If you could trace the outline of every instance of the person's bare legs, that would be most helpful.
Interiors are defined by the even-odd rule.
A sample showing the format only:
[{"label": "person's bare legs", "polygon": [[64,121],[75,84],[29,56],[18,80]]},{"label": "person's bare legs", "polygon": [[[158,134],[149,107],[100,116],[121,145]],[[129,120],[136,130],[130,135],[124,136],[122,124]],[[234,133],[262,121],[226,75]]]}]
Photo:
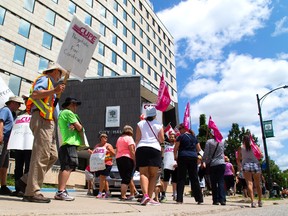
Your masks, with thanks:
[{"label": "person's bare legs", "polygon": [[106,176],[100,175],[99,178],[99,193],[102,193],[105,187],[106,181]]},{"label": "person's bare legs", "polygon": [[122,199],[126,199],[127,198],[126,195],[128,187],[129,186],[125,184],[121,184],[121,197]]},{"label": "person's bare legs", "polygon": [[60,171],[58,177],[58,190],[60,191],[64,191],[66,189],[66,185],[72,171],[73,170],[62,170],[64,171]]},{"label": "person's bare legs", "polygon": [[[149,178],[148,180],[149,176],[148,167],[141,167],[139,168],[140,174],[140,180],[141,188],[143,195],[148,195],[148,190]],[[154,188],[153,189],[154,191]]]},{"label": "person's bare legs", "polygon": [[135,196],[136,190],[136,189],[133,179],[131,179],[130,182],[129,186],[130,190],[130,196],[133,197]]},{"label": "person's bare legs", "polygon": [[253,204],[254,200],[253,186],[252,173],[248,172],[243,172],[244,177],[246,181],[247,185],[248,194],[251,200],[251,204]]},{"label": "person's bare legs", "polygon": [[6,168],[2,168],[4,167],[0,168],[0,172],[1,186],[7,185],[7,173],[8,169]]},{"label": "person's bare legs", "polygon": [[254,174],[253,175],[254,183],[257,191],[258,197],[258,204],[261,202],[262,198],[262,191],[260,183],[261,179],[261,175],[260,173],[256,173]]},{"label": "person's bare legs", "polygon": [[153,193],[156,185],[158,174],[159,167],[148,167],[148,194],[150,198],[152,198]]}]

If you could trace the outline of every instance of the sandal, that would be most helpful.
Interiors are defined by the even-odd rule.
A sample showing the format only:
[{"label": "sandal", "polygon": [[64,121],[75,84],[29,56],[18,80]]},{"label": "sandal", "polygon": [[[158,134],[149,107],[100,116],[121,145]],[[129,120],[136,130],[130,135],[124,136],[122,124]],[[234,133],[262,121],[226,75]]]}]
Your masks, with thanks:
[{"label": "sandal", "polygon": [[261,207],[263,206],[263,202],[262,201],[258,201],[258,206]]}]

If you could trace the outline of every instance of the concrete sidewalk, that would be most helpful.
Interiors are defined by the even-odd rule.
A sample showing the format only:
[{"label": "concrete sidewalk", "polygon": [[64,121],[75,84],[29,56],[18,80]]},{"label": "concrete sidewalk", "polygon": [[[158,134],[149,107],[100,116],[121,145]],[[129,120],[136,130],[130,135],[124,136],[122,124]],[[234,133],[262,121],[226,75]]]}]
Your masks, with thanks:
[{"label": "concrete sidewalk", "polygon": [[[250,208],[250,203],[245,203],[241,197],[228,197],[226,206],[217,206],[211,205],[212,201],[210,196],[204,198],[204,204],[198,206],[192,197],[184,196],[184,204],[177,204],[172,200],[172,196],[168,192],[168,201],[158,206],[141,206],[136,200],[130,201],[120,201],[117,196],[107,199],[97,199],[91,196],[87,196],[85,191],[74,191],[69,194],[75,197],[75,201],[60,201],[52,199],[50,203],[46,204],[22,202],[19,197],[0,196],[0,215],[10,216],[17,215],[43,215],[41,216],[50,215],[83,215],[87,216],[92,215],[109,215],[113,214],[118,215],[132,216],[143,215],[158,215],[156,216],[167,215],[179,216],[188,215],[210,215],[208,214],[219,215],[225,211],[231,211],[243,208]],[[264,202],[264,207],[270,205],[276,204],[288,204],[288,200],[273,201],[268,201]],[[44,192],[44,195],[53,199],[55,192]]]}]

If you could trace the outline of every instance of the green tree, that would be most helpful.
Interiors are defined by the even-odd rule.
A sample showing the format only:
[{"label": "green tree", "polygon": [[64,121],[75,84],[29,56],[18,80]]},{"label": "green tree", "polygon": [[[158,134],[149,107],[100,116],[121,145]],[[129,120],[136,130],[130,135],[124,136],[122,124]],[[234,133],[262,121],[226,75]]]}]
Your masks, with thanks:
[{"label": "green tree", "polygon": [[201,114],[199,118],[199,126],[197,138],[200,144],[202,149],[204,150],[207,139],[207,131],[208,127],[206,123],[206,118],[205,114]]}]

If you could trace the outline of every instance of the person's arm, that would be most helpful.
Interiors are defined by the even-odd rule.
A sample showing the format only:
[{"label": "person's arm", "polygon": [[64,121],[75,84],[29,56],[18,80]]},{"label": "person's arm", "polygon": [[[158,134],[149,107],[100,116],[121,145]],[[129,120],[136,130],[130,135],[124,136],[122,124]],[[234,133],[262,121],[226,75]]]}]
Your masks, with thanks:
[{"label": "person's arm", "polygon": [[136,131],[136,136],[135,141],[136,147],[140,141],[142,136],[141,131],[138,125],[137,126]]},{"label": "person's arm", "polygon": [[76,123],[72,123],[72,124],[76,130],[80,132],[83,131],[83,126],[78,122],[74,122]]},{"label": "person's arm", "polygon": [[115,151],[112,145],[110,144],[108,144],[106,148],[110,153],[112,157],[115,156]]},{"label": "person's arm", "polygon": [[197,143],[196,146],[196,147],[198,154],[201,150],[202,151],[200,144],[201,143]]},{"label": "person's arm", "polygon": [[135,161],[135,145],[134,144],[130,144],[128,147],[130,152],[130,154],[133,160]]},{"label": "person's arm", "polygon": [[165,129],[161,128],[158,134],[158,139],[161,145],[162,142],[163,144],[165,139],[164,136],[164,130]]},{"label": "person's arm", "polygon": [[45,98],[52,95],[61,93],[63,92],[65,88],[65,84],[61,83],[62,84],[58,84],[55,88],[48,90],[34,90],[30,96],[33,99],[40,99]]},{"label": "person's arm", "polygon": [[178,157],[178,152],[180,144],[180,141],[178,141],[175,143],[174,150],[174,160],[177,161]]},{"label": "person's arm", "polygon": [[4,124],[3,120],[0,120],[0,145],[4,144],[3,143],[4,135],[3,133],[4,129]]},{"label": "person's arm", "polygon": [[239,172],[242,168],[241,159],[242,161],[242,156],[241,147],[239,147],[238,149],[238,153],[237,162],[238,170]]},{"label": "person's arm", "polygon": [[232,163],[230,163],[231,165],[231,169],[233,173],[233,176],[235,176],[235,171],[234,167]]}]

